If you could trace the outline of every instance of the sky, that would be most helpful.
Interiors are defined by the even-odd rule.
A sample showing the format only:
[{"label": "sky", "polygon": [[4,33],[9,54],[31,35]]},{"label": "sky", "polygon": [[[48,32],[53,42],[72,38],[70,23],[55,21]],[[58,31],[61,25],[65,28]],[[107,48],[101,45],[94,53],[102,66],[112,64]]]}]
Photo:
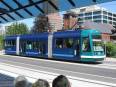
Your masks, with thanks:
[{"label": "sky", "polygon": [[[112,12],[116,13],[116,1],[112,1],[114,2],[110,2],[97,5],[103,7],[107,9],[111,12]],[[26,24],[27,24],[27,25],[29,28],[30,30],[33,25],[34,19],[36,18],[27,18],[29,19],[25,19],[17,22],[22,22]],[[9,23],[3,25],[6,26],[7,26],[12,24],[13,22]]]},{"label": "sky", "polygon": [[112,2],[104,3],[97,6],[100,6],[105,8],[112,12],[116,13],[116,1],[114,1]]}]

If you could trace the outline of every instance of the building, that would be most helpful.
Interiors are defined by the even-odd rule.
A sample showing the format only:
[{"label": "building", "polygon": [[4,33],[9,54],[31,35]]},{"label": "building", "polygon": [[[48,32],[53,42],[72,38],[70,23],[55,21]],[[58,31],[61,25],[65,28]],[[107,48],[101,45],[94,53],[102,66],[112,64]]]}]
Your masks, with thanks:
[{"label": "building", "polygon": [[111,41],[111,37],[110,37],[112,33],[112,30],[114,30],[114,28],[111,24],[107,24],[103,23],[105,24],[100,23],[90,22],[91,21],[87,21],[81,24],[81,26],[85,29],[95,29],[101,32],[102,34],[102,39],[104,42],[108,42]]},{"label": "building", "polygon": [[[63,19],[62,18],[55,8],[54,9],[52,5],[50,5],[50,1],[46,2],[45,1],[42,5],[42,8],[45,14],[40,15],[36,18],[34,24],[35,22],[34,28],[33,26],[32,31],[36,33],[41,32],[45,32],[49,31],[50,32],[54,32],[62,29],[63,25]],[[58,0],[53,0],[52,3],[56,5],[54,6],[58,6]]]},{"label": "building", "polygon": [[77,28],[77,24],[76,26],[77,20],[77,14],[76,14],[73,12],[66,12],[68,13],[64,14],[63,19],[63,24],[64,22],[63,27],[64,30],[73,28],[73,29]]},{"label": "building", "polygon": [[[43,4],[43,6],[44,12],[49,15],[47,15],[49,24],[49,30],[47,31],[49,31],[52,32],[50,31],[54,32],[62,29],[63,25],[63,19],[62,18],[56,9],[51,6],[50,3],[46,2]],[[56,8],[57,6],[58,8],[59,2],[58,0],[52,0],[52,3],[55,4]]]},{"label": "building", "polygon": [[48,21],[50,26],[50,30],[48,31],[56,32],[54,31],[62,30],[63,24],[63,20],[59,13],[51,13],[53,14],[48,14]]},{"label": "building", "polygon": [[111,37],[111,41],[115,43],[116,43],[116,33],[114,34],[112,34]]},{"label": "building", "polygon": [[[42,4],[42,8],[45,14],[55,13],[58,12],[50,3],[51,2],[45,2]],[[59,3],[58,0],[52,0],[52,3],[56,6],[58,7]]]},{"label": "building", "polygon": [[94,5],[91,6],[79,8],[73,9],[72,8],[71,12],[75,12],[77,15],[77,17],[79,25],[84,26],[83,28],[97,29],[97,30],[101,31],[102,35],[102,39],[105,41],[111,41],[111,37],[110,37],[112,33],[112,30],[116,29],[116,13],[113,13],[104,8]]},{"label": "building", "polygon": [[116,27],[116,13],[113,13],[104,8],[94,5],[92,6],[85,7],[74,9],[73,9],[70,11],[76,12],[78,14],[79,22],[80,23],[82,23],[86,21],[90,21],[100,23],[105,23],[113,25],[113,27]]}]

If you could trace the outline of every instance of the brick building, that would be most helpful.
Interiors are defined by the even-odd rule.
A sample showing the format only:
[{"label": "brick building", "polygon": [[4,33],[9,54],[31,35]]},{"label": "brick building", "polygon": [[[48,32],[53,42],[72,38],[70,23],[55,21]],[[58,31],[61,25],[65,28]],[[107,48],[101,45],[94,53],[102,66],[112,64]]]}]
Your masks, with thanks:
[{"label": "brick building", "polygon": [[111,37],[111,41],[115,43],[116,43],[116,33],[114,34],[112,34]]},{"label": "brick building", "polygon": [[[45,2],[42,4],[42,8],[45,14],[42,14],[40,15],[35,19],[34,26],[32,29],[33,34],[34,33],[43,32],[54,32],[62,29],[63,24],[63,20],[59,13],[58,13],[56,9],[53,8],[53,6],[51,6],[49,2]],[[52,1],[57,7],[58,4],[58,0],[54,0]]]},{"label": "brick building", "polygon": [[62,30],[63,24],[63,20],[59,13],[51,13],[53,14],[48,14],[48,19],[50,27],[50,30],[48,31],[56,32],[54,31]]},{"label": "brick building", "polygon": [[[59,13],[58,14],[57,10],[52,7],[48,2],[44,2],[46,3],[43,3],[43,9],[45,13],[46,14],[47,14],[49,24],[51,29],[47,30],[49,31],[53,31],[54,33],[54,31],[61,30],[63,26],[63,20]],[[59,5],[58,0],[54,0],[52,1],[57,7]]]},{"label": "brick building", "polygon": [[63,29],[69,29],[73,28],[73,29],[77,28],[77,25],[75,25],[77,22],[77,15],[73,12],[66,12],[68,13],[64,14],[63,19],[63,24],[64,22],[63,27]]}]

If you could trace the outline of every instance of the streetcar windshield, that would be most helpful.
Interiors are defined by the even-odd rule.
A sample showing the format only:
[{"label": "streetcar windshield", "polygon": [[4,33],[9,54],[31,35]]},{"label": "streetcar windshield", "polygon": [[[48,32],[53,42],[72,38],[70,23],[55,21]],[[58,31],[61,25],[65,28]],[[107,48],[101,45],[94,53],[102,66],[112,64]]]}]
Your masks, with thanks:
[{"label": "streetcar windshield", "polygon": [[93,50],[96,51],[104,51],[104,45],[102,41],[101,40],[93,39]]},{"label": "streetcar windshield", "polygon": [[101,55],[99,54],[104,54],[104,50],[105,52],[104,48],[104,44],[101,38],[101,35],[93,35],[93,50],[97,56],[98,54]]}]

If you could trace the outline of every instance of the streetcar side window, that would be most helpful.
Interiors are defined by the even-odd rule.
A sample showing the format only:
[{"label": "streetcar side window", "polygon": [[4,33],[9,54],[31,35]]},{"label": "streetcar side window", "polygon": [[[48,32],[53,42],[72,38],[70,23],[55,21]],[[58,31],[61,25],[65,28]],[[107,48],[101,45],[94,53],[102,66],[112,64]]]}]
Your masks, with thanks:
[{"label": "streetcar side window", "polygon": [[37,41],[27,41],[26,48],[27,49],[33,50],[37,50],[40,46],[39,47],[40,43]]},{"label": "streetcar side window", "polygon": [[32,44],[33,50],[38,50],[39,48],[40,43],[37,41],[33,41]]},{"label": "streetcar side window", "polygon": [[41,50],[45,49],[45,42],[41,41],[26,41],[26,49],[29,50],[37,50],[41,51]]},{"label": "streetcar side window", "polygon": [[82,42],[82,51],[85,52],[90,52],[91,50],[89,37],[83,37]]},{"label": "streetcar side window", "polygon": [[66,39],[61,38],[57,38],[55,42],[56,42],[55,45],[56,43],[56,48],[72,48],[74,43],[73,39],[71,38],[64,38]]},{"label": "streetcar side window", "polygon": [[29,40],[28,42],[27,40],[26,49],[32,49],[32,44]]},{"label": "streetcar side window", "polygon": [[63,39],[59,38],[57,39],[56,40],[56,48],[63,48]]},{"label": "streetcar side window", "polygon": [[16,46],[16,40],[8,40],[6,41],[5,42],[5,46]]}]

